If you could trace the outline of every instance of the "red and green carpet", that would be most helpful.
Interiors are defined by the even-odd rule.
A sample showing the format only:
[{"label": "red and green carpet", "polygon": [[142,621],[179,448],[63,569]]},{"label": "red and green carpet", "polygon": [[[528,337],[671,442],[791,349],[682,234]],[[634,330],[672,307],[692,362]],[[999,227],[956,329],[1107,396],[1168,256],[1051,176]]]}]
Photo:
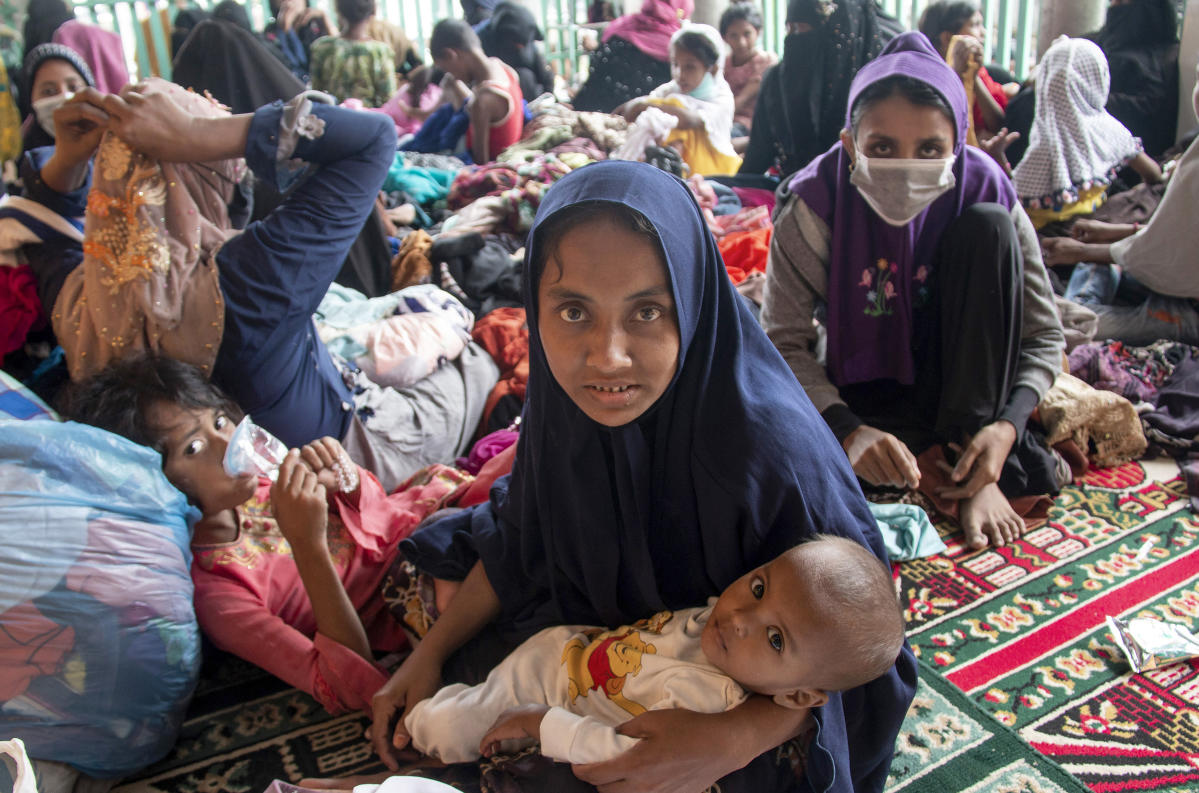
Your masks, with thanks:
[{"label": "red and green carpet", "polygon": [[1106,615],[1152,617],[1199,631],[1199,523],[1190,511],[1182,480],[1156,481],[1140,463],[1090,473],[1080,485],[1069,487],[1056,499],[1047,524],[1009,547],[968,553],[957,535],[946,535],[947,553],[899,566],[910,641],[922,660],[959,689],[980,708],[1097,793],[1144,791],[1175,793],[1199,790],[1199,661],[1184,662],[1141,675],[1133,675],[1105,625]]}]

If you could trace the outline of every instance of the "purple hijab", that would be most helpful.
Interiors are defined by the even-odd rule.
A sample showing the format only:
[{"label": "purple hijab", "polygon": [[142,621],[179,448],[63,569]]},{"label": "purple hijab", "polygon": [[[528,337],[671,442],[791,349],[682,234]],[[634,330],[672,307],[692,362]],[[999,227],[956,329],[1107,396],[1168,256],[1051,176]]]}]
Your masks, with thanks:
[{"label": "purple hijab", "polygon": [[840,142],[796,174],[788,188],[828,225],[831,235],[827,298],[827,366],[832,382],[839,386],[890,378],[908,386],[914,382],[914,363],[911,348],[914,310],[930,298],[928,284],[940,240],[948,225],[974,203],[995,202],[1010,209],[1018,203],[1014,189],[998,165],[979,149],[964,145],[968,120],[967,100],[960,78],[934,50],[925,35],[913,31],[894,38],[876,58],[860,69],[849,88],[846,129],[856,98],[873,83],[901,74],[928,84],[945,99],[953,111],[957,128],[953,172],[957,183],[908,224],[897,228],[886,223],[873,211],[850,182],[849,158]]}]

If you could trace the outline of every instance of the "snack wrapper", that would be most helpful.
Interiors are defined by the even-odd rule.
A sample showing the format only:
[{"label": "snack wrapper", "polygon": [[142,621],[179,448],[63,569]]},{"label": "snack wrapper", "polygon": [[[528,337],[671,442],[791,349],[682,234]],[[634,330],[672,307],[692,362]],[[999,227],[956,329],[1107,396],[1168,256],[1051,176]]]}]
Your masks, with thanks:
[{"label": "snack wrapper", "polygon": [[1199,656],[1199,637],[1179,625],[1163,622],[1155,619],[1139,618],[1126,620],[1108,616],[1107,622],[1117,643],[1126,656],[1134,673],[1140,673]]},{"label": "snack wrapper", "polygon": [[235,429],[222,462],[224,470],[233,477],[249,474],[268,477],[273,483],[277,478],[278,470],[288,450],[286,445],[268,432],[255,424],[247,414]]}]

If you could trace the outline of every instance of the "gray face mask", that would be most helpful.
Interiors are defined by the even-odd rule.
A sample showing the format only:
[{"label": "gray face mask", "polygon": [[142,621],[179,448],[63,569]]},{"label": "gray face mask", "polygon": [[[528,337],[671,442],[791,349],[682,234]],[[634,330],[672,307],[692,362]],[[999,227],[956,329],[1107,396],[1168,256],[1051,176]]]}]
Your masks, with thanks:
[{"label": "gray face mask", "polygon": [[35,100],[31,105],[39,124],[52,138],[56,137],[53,116],[54,112],[73,96],[73,92],[67,92]]},{"label": "gray face mask", "polygon": [[940,196],[955,186],[956,179],[952,171],[955,160],[954,155],[944,159],[908,159],[868,158],[859,152],[849,180],[879,217],[892,226],[905,226]]}]

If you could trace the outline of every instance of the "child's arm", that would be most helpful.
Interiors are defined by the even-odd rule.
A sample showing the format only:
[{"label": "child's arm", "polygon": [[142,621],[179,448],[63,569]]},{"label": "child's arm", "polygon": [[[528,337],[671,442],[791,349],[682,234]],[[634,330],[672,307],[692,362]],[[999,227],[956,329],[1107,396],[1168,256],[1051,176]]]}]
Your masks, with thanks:
[{"label": "child's arm", "polygon": [[681,106],[670,104],[663,104],[661,105],[655,105],[658,109],[677,118],[678,122],[676,129],[680,130],[699,129],[704,127],[704,122],[702,116],[698,113],[687,108]]},{"label": "child's arm", "polygon": [[1160,166],[1148,155],[1142,151],[1137,154],[1129,163],[1130,167],[1139,174],[1146,184],[1160,184],[1163,180],[1163,175]]},{"label": "child's arm", "polygon": [[302,462],[299,451],[292,449],[279,469],[278,479],[270,491],[276,520],[283,535],[289,542],[301,580],[308,595],[319,632],[369,661],[372,656],[364,627],[346,591],[328,550],[327,539],[328,506],[325,489],[319,482],[317,475]]}]

